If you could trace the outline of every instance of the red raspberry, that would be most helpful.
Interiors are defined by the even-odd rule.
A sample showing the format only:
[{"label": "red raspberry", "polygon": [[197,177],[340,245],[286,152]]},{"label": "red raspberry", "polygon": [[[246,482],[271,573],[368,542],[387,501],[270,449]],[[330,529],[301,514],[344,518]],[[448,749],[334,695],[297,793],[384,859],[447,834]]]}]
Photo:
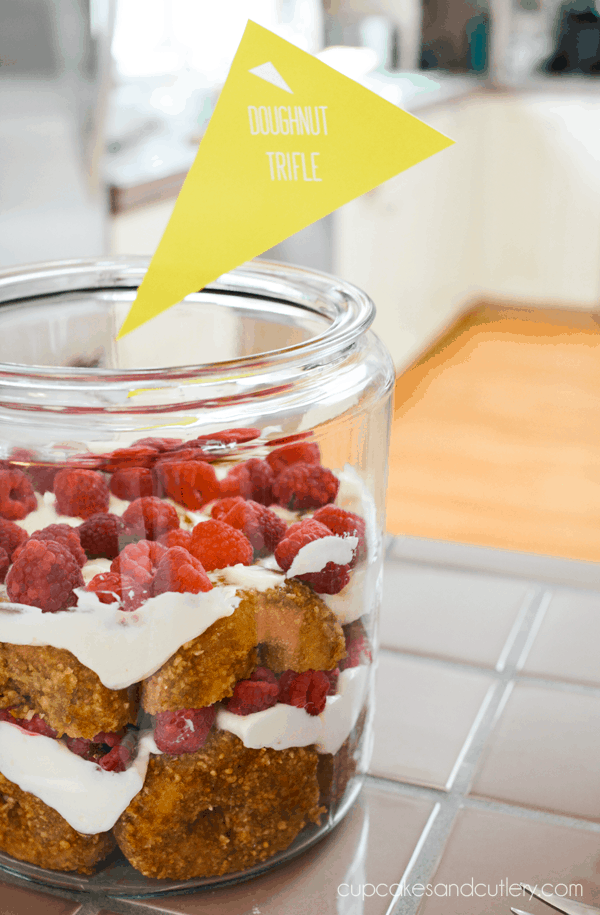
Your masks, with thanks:
[{"label": "red raspberry", "polygon": [[240,531],[221,521],[211,520],[198,524],[193,530],[190,551],[202,564],[207,572],[237,564],[250,565],[253,560],[253,550],[249,541]]},{"label": "red raspberry", "polygon": [[[286,572],[291,568],[294,558],[302,547],[315,540],[328,536],[333,536],[331,530],[319,522],[309,519],[290,526],[284,539],[280,541],[275,550],[275,557],[280,567]],[[337,594],[349,583],[349,566],[328,562],[321,571],[297,575],[297,579],[311,585],[317,593]]]},{"label": "red raspberry", "polygon": [[197,437],[194,441],[202,445],[206,443],[215,442],[230,444],[236,444],[243,443],[260,437],[260,430],[256,428],[236,428]]},{"label": "red raspberry", "polygon": [[157,716],[154,737],[157,746],[162,752],[173,755],[195,752],[203,746],[207,738],[216,716],[216,710],[214,706],[202,708],[160,712]]},{"label": "red raspberry", "polygon": [[276,478],[273,484],[273,498],[278,504],[291,510],[304,510],[318,508],[335,500],[339,487],[339,481],[331,471],[318,464],[296,463],[281,472]]},{"label": "red raspberry", "polygon": [[247,461],[232,468],[221,482],[221,495],[225,497],[239,495],[246,499],[251,499],[264,505],[269,505],[273,502],[272,493],[272,485],[274,477],[273,471],[267,462],[256,458],[252,458]]},{"label": "red raspberry", "polygon": [[28,540],[9,571],[6,580],[7,593],[11,601],[41,608],[43,612],[55,612],[76,604],[76,596],[73,589],[84,586],[80,568],[67,547],[53,541]]},{"label": "red raspberry", "polygon": [[328,693],[331,685],[328,677],[324,671],[309,670],[302,673],[296,673],[292,671],[285,671],[282,675],[279,682],[280,691],[279,702],[300,708],[304,708],[307,713],[314,716],[321,714],[325,707]]},{"label": "red raspberry", "polygon": [[10,565],[10,560],[8,554],[4,548],[0,547],[0,583],[4,583],[8,569]]},{"label": "red raspberry", "polygon": [[130,532],[148,540],[157,540],[162,534],[179,527],[179,517],[175,508],[169,504],[156,497],[143,497],[132,502],[123,514],[123,520]]},{"label": "red raspberry", "polygon": [[86,590],[96,593],[101,603],[108,604],[115,603],[117,600],[121,602],[123,611],[134,611],[139,608],[150,595],[148,588],[131,578],[114,572],[97,574],[86,586]]},{"label": "red raspberry", "polygon": [[0,469],[0,516],[9,520],[19,520],[25,518],[29,513],[37,508],[37,501],[31,483],[23,472],[17,469]]},{"label": "red raspberry", "polygon": [[[8,469],[21,469],[31,481],[35,490],[41,494],[47,491],[53,492],[54,478],[62,467],[51,464],[43,464],[37,463],[35,453],[26,449],[16,448],[11,451],[10,457],[12,462],[16,462],[17,466],[9,464],[7,465]],[[28,466],[18,466],[18,464],[25,464]]]},{"label": "red raspberry", "polygon": [[197,510],[220,495],[220,486],[214,468],[207,462],[200,460],[178,460],[160,461],[156,466],[157,477],[166,494],[178,503],[191,510]]},{"label": "red raspberry", "polygon": [[112,473],[120,469],[143,468],[148,468],[152,466],[158,456],[158,452],[154,447],[139,445],[128,448],[117,449],[106,457],[101,468],[107,472]]},{"label": "red raspberry", "polygon": [[360,560],[365,558],[367,553],[366,546],[366,523],[360,516],[333,505],[326,505],[315,512],[312,518],[328,527],[333,534],[340,536],[348,535],[357,537],[359,541],[354,557],[350,564],[351,568]]},{"label": "red raspberry", "polygon": [[99,732],[93,739],[93,743],[105,744],[112,748],[120,743],[123,738],[122,734],[114,732]]},{"label": "red raspberry", "polygon": [[320,464],[321,460],[319,447],[316,443],[300,442],[283,445],[276,449],[269,454],[266,459],[273,471],[274,476],[278,476],[283,470],[292,465],[301,462],[307,464]]},{"label": "red raspberry", "polygon": [[81,517],[85,519],[98,512],[107,512],[109,503],[109,490],[103,476],[98,471],[83,469],[66,469],[59,472],[55,479],[54,490],[56,497],[56,506],[59,514]]},{"label": "red raspberry", "polygon": [[179,528],[178,529],[169,531],[158,538],[158,542],[166,548],[169,549],[173,547],[182,547],[189,552],[191,541],[191,533]]},{"label": "red raspberry", "polygon": [[52,738],[57,738],[57,731],[50,727],[50,725],[42,718],[36,714],[30,719],[16,719],[11,716],[2,719],[16,724],[24,730],[28,732]]},{"label": "red raspberry", "polygon": [[122,772],[126,770],[128,765],[131,760],[132,756],[131,752],[127,746],[123,745],[117,745],[110,750],[107,754],[98,759],[98,765],[103,769],[107,771],[118,772]]},{"label": "red raspberry", "polygon": [[[212,516],[243,532],[252,545],[256,554],[271,554],[287,530],[285,522],[263,505],[256,502],[239,498],[233,499],[223,499],[213,507]],[[222,503],[227,503],[225,507]]]},{"label": "red raspberry", "polygon": [[182,440],[173,438],[159,438],[149,437],[138,440],[134,443],[132,447],[147,447],[151,448],[160,454],[174,450],[182,445]]},{"label": "red raspberry", "polygon": [[213,587],[200,561],[195,558],[183,547],[176,546],[167,550],[159,563],[153,583],[153,594],[156,595],[168,592],[190,593],[209,592]]},{"label": "red raspberry", "polygon": [[257,667],[250,676],[250,681],[259,681],[274,684],[278,684],[278,679],[273,671],[264,667]]},{"label": "red raspberry", "polygon": [[91,516],[77,528],[82,548],[90,559],[99,558],[115,559],[118,555],[121,544],[125,536],[126,529],[125,524],[120,517],[111,513],[98,513]]},{"label": "red raspberry", "polygon": [[246,679],[237,682],[234,688],[233,696],[227,701],[227,710],[235,714],[244,716],[267,709],[275,705],[278,699],[279,689],[277,682],[272,683],[265,680]]},{"label": "red raspberry", "polygon": [[[51,540],[61,544],[69,550],[80,567],[84,566],[86,562],[86,556],[84,551],[81,546],[80,538],[78,529],[74,528],[67,524],[52,524],[45,528],[34,532],[30,535],[30,540],[44,541]],[[17,559],[19,554],[23,546],[14,551],[13,561]]]},{"label": "red raspberry", "polygon": [[69,750],[76,755],[89,761],[95,760],[94,751],[92,741],[85,738],[66,738],[65,743]]},{"label": "red raspberry", "polygon": [[7,552],[8,556],[11,561],[14,553],[18,547],[28,539],[27,533],[19,526],[13,522],[0,517],[0,546]]},{"label": "red raspberry", "polygon": [[368,638],[362,627],[359,629],[352,624],[345,632],[346,644],[346,657],[339,662],[340,671],[359,666],[362,663],[370,663],[372,659]]},{"label": "red raspberry", "polygon": [[111,492],[118,498],[124,500],[132,501],[141,497],[145,497],[152,496],[154,492],[154,485],[152,473],[149,469],[142,467],[124,467],[115,471],[111,478],[110,485]]},{"label": "red raspberry", "polygon": [[131,578],[143,587],[150,589],[158,564],[166,552],[165,547],[155,541],[142,540],[135,544],[130,544],[124,548],[116,559],[112,562],[110,571]]},{"label": "red raspberry", "polygon": [[287,572],[291,566],[296,555],[302,547],[316,540],[331,536],[331,530],[319,522],[309,519],[294,524],[289,527],[284,538],[280,541],[275,550],[275,559],[282,570]]},{"label": "red raspberry", "polygon": [[339,667],[334,668],[336,669],[322,672],[327,676],[330,684],[328,692],[328,695],[335,695],[337,691],[337,687],[340,671]]}]

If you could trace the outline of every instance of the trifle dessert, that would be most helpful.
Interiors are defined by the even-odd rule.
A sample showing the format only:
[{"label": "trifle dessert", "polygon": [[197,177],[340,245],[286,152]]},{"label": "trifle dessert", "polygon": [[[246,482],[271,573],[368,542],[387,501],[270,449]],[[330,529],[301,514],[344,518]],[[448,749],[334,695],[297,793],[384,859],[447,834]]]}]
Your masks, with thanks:
[{"label": "trifle dessert", "polygon": [[26,449],[12,449],[0,470],[0,850],[20,860],[51,869],[91,874],[117,846],[131,865],[148,878],[187,880],[246,871],[290,847],[305,830],[316,830],[342,807],[360,773],[371,668],[371,619],[376,599],[379,549],[371,498],[354,469],[324,467],[319,446],[307,432],[283,441],[267,429],[231,428],[190,439],[147,437],[110,451],[78,453],[60,464],[39,464]]}]

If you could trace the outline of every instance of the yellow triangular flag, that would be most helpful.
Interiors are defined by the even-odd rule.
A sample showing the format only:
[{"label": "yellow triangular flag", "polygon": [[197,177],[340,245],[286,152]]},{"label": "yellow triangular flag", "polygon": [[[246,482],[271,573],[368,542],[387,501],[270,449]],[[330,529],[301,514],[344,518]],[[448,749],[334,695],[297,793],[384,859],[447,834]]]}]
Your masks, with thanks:
[{"label": "yellow triangular flag", "polygon": [[402,171],[452,144],[451,140],[394,105],[271,32],[249,20],[215,110],[161,240],[118,337],[123,336],[227,272]]}]

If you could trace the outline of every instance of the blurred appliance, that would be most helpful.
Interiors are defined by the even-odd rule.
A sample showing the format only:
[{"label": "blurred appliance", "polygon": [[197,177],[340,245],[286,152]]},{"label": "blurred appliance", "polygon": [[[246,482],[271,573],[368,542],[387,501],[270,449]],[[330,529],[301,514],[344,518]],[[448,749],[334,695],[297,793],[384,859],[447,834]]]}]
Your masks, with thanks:
[{"label": "blurred appliance", "polygon": [[103,254],[106,250],[107,222],[106,196],[98,168],[103,142],[103,125],[110,70],[110,44],[114,19],[114,0],[2,0],[0,7],[0,207],[0,266],[50,259]]}]

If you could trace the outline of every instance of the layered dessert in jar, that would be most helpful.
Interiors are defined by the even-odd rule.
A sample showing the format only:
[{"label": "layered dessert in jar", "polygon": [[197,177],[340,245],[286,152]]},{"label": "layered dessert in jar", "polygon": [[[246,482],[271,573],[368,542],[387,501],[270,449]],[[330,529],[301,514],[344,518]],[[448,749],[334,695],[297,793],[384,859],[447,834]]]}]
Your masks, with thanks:
[{"label": "layered dessert in jar", "polygon": [[359,771],[371,665],[370,630],[378,570],[373,504],[353,468],[324,467],[318,445],[305,436],[273,445],[265,429],[229,429],[185,441],[150,437],[102,454],[83,453],[60,465],[39,465],[26,450],[15,450],[0,465],[0,836],[0,851],[45,868],[91,874],[117,846],[132,866],[147,877],[186,880],[247,871],[290,847],[305,830],[315,830],[342,807]]}]

